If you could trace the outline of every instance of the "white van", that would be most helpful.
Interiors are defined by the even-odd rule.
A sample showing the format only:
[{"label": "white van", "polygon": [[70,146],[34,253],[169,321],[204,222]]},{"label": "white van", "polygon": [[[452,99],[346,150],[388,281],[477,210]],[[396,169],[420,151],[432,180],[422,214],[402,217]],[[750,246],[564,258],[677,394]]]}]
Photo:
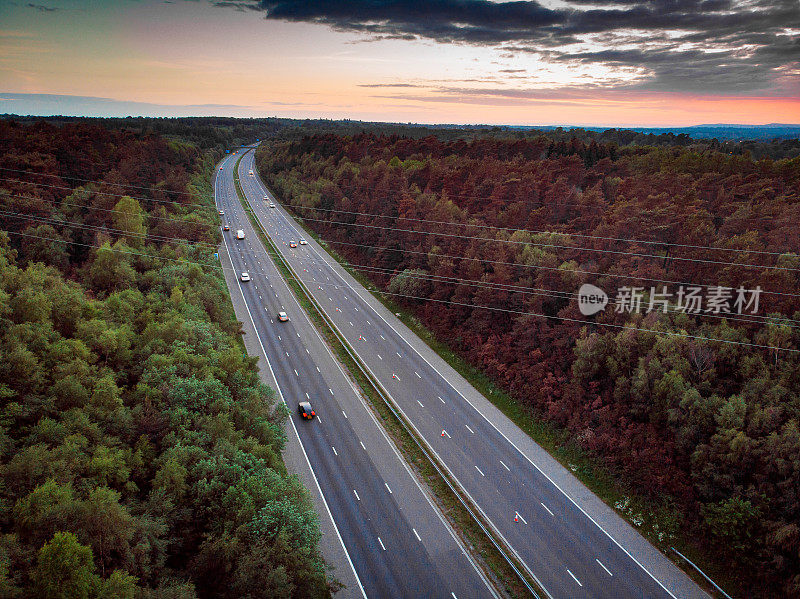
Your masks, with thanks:
[{"label": "white van", "polygon": [[236,233],[237,239],[239,239],[240,240],[245,238],[245,235],[244,231],[240,229],[241,230],[237,230],[237,235]]}]

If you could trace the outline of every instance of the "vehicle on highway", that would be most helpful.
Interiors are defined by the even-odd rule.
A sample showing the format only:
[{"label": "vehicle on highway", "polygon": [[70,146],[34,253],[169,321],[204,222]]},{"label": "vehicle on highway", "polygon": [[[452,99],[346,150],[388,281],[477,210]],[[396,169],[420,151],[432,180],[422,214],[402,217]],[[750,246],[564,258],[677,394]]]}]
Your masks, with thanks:
[{"label": "vehicle on highway", "polygon": [[299,242],[301,246],[302,245],[307,245],[307,241],[303,238],[300,238]]},{"label": "vehicle on highway", "polygon": [[277,314],[278,321],[283,322],[289,321],[289,318],[286,312],[278,312],[278,316]]},{"label": "vehicle on highway", "polygon": [[263,198],[264,201],[268,201],[269,200],[268,196],[265,195]]},{"label": "vehicle on highway", "polygon": [[246,282],[250,281],[251,280],[248,272],[242,272],[240,276],[241,281]]},{"label": "vehicle on highway", "polygon": [[253,170],[250,170],[249,173],[250,176],[253,176],[254,174]]},{"label": "vehicle on highway", "polygon": [[269,208],[275,208],[275,204],[272,202],[269,203]]},{"label": "vehicle on highway", "polygon": [[219,169],[221,172],[223,169],[223,168],[221,165]]},{"label": "vehicle on highway", "polygon": [[295,248],[297,247],[297,243],[293,240],[292,239],[289,243],[289,247],[291,248]]},{"label": "vehicle on highway", "polygon": [[298,403],[298,411],[301,417],[305,419],[311,420],[316,415],[309,401],[304,401]]},{"label": "vehicle on highway", "polygon": [[229,231],[230,229],[229,224],[228,226],[227,224],[223,226],[223,230],[225,231]]},{"label": "vehicle on highway", "polygon": [[237,230],[237,235],[236,233],[237,239],[239,239],[240,240],[245,238],[245,234],[243,230]]},{"label": "vehicle on highway", "polygon": [[221,210],[218,210],[219,215],[224,215],[224,210],[220,209]]}]

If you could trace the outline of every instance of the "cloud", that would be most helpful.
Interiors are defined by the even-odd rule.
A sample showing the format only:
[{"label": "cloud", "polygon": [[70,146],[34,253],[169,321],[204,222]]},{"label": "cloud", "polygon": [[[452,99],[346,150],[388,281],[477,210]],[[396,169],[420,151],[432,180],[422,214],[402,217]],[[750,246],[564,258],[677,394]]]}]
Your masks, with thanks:
[{"label": "cloud", "polygon": [[61,9],[54,7],[50,7],[43,5],[31,3],[27,3],[27,7],[36,9],[41,12],[55,12]]},{"label": "cloud", "polygon": [[737,94],[789,96],[798,93],[798,86],[785,74],[800,64],[800,2],[794,0],[568,0],[551,9],[533,0],[502,2],[479,0],[241,0],[216,4],[264,12],[265,19],[326,25],[334,30],[364,34],[366,41],[385,39],[420,39],[498,48],[513,56],[526,52],[553,64],[596,65],[622,70],[639,69],[642,73],[633,85],[641,89]]}]

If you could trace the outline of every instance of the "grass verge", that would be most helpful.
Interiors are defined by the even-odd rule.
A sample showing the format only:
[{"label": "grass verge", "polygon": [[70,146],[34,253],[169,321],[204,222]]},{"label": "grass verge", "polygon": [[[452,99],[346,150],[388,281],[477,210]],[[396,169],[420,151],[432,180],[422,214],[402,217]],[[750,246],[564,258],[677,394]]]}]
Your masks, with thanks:
[{"label": "grass verge", "polygon": [[[532,597],[530,593],[506,559],[498,550],[465,507],[453,487],[454,481],[448,481],[442,472],[438,470],[407,429],[408,423],[402,422],[402,417],[387,406],[371,377],[363,372],[334,331],[317,306],[309,297],[280,254],[269,236],[260,225],[240,186],[237,162],[234,172],[234,182],[240,201],[269,255],[292,290],[301,306],[309,316],[324,339],[369,403],[384,428],[406,461],[428,488],[430,496],[471,553],[481,565],[497,590],[509,597]],[[526,580],[542,598],[546,596],[532,579]],[[524,570],[518,563],[517,570]]]}]

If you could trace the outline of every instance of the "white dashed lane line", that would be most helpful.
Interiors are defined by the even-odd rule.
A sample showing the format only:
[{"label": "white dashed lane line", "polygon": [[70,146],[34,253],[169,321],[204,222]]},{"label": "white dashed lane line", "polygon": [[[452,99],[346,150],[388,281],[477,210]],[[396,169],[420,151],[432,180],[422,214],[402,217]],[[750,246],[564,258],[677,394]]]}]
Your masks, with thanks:
[{"label": "white dashed lane line", "polygon": [[381,546],[381,547],[385,552],[386,550],[386,549],[380,537],[377,537],[378,541]]},{"label": "white dashed lane line", "polygon": [[500,462],[506,470],[510,471],[510,469],[501,459]]},{"label": "white dashed lane line", "polygon": [[475,467],[482,476],[486,476],[485,475],[477,465]]},{"label": "white dashed lane line", "polygon": [[474,434],[474,431],[467,425],[465,425],[466,428],[473,434]]},{"label": "white dashed lane line", "polygon": [[417,540],[421,542],[421,539],[419,535],[415,529],[413,528],[412,527],[412,531],[417,539]]},{"label": "white dashed lane line", "polygon": [[583,586],[582,584],[574,574],[568,569],[567,570],[568,574],[574,579],[577,584],[581,587]]},{"label": "white dashed lane line", "polygon": [[543,508],[552,516],[554,516],[553,512],[543,503],[540,502]]}]

